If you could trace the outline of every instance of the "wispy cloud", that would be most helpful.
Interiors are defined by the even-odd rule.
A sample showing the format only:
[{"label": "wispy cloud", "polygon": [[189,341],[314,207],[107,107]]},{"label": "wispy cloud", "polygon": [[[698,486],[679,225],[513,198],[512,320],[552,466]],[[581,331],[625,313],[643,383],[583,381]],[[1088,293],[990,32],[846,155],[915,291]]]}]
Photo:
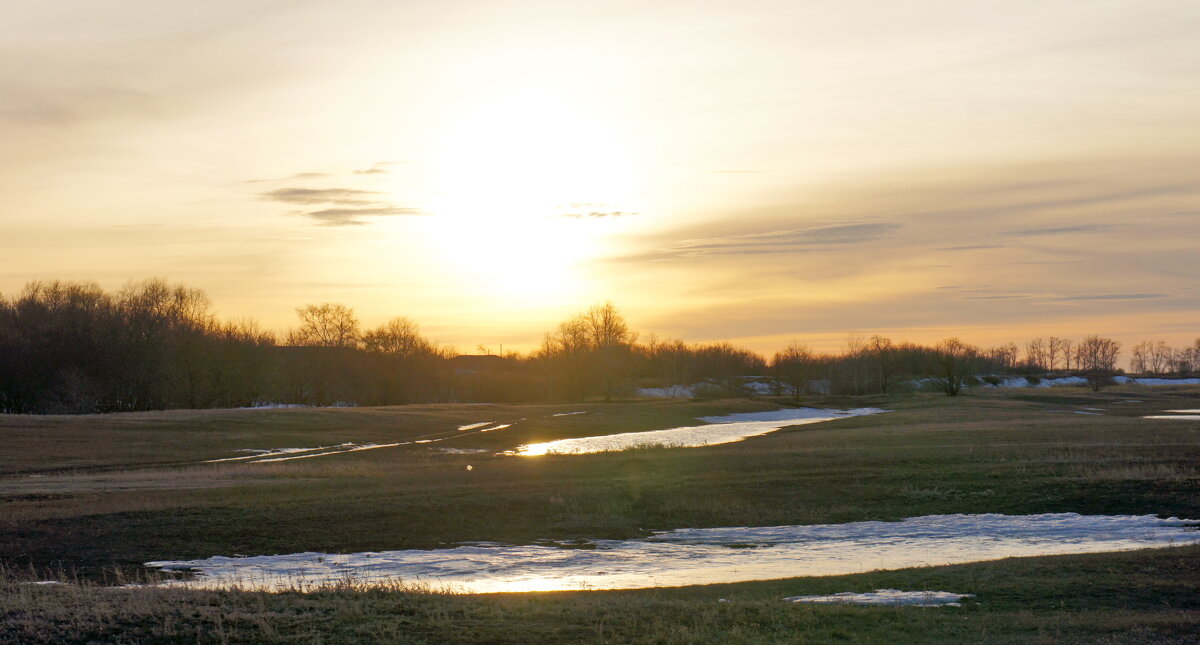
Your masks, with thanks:
[{"label": "wispy cloud", "polygon": [[351,174],[358,175],[368,175],[389,174],[392,172],[388,167],[400,164],[402,162],[377,162],[368,168],[353,170]]},{"label": "wispy cloud", "polygon": [[339,188],[320,189],[304,188],[281,188],[261,194],[265,199],[287,203],[308,205],[330,203],[328,204],[359,205],[378,203],[376,192],[355,189]]},{"label": "wispy cloud", "polygon": [[423,213],[420,209],[407,207],[383,206],[381,207],[355,208],[333,208],[307,212],[303,214],[317,220],[321,226],[338,226],[361,225],[366,223],[362,218],[389,216],[407,216],[422,215]]},{"label": "wispy cloud", "polygon": [[978,244],[976,245],[966,245],[942,247],[935,250],[942,251],[958,251],[981,250],[1004,248],[1000,245],[990,244]]},{"label": "wispy cloud", "polygon": [[1018,237],[1025,237],[1063,235],[1098,232],[1110,230],[1114,227],[1109,225],[1095,224],[1040,228],[1033,228],[1007,232],[1007,235]]},{"label": "wispy cloud", "polygon": [[662,258],[693,258],[718,255],[751,255],[787,253],[832,247],[857,245],[889,237],[902,227],[898,223],[871,222],[863,223],[831,225],[794,229],[778,230],[764,232],[684,240],[662,253]]},{"label": "wispy cloud", "polygon": [[558,215],[562,217],[579,219],[588,218],[608,218],[635,215],[639,213],[632,211],[622,210],[610,204],[596,203],[572,203],[557,207]]},{"label": "wispy cloud", "polygon": [[1078,301],[1113,301],[1136,300],[1143,300],[1165,298],[1169,294],[1159,293],[1114,293],[1110,294],[1080,295],[1057,298],[1056,300],[1061,302]]},{"label": "wispy cloud", "polygon": [[421,210],[414,207],[398,205],[379,198],[384,195],[380,192],[348,188],[316,188],[290,187],[264,192],[261,196],[265,199],[290,204],[309,206],[327,205],[331,207],[299,213],[315,220],[322,226],[345,226],[366,224],[366,218],[393,216],[407,216],[423,214]]}]

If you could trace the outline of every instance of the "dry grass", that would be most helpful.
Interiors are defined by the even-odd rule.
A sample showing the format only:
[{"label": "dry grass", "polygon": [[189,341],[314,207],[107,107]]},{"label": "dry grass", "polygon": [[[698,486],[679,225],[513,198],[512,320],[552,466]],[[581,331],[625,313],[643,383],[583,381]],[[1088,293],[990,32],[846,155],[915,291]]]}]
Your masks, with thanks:
[{"label": "dry grass", "polygon": [[[1019,586],[1001,612],[976,615],[959,632],[952,618],[928,621],[929,612],[864,613],[858,609],[782,610],[764,596],[727,608],[704,590],[583,595],[584,601],[543,594],[512,600],[485,600],[426,594],[329,591],[307,595],[228,594],[171,590],[115,592],[90,586],[138,574],[140,562],[237,553],[337,552],[436,547],[463,540],[525,542],[541,538],[623,538],[678,527],[823,523],[962,512],[1054,512],[1158,514],[1200,518],[1200,423],[1140,419],[1163,409],[1200,407],[1200,387],[1127,392],[992,392],[953,399],[926,395],[809,401],[819,407],[885,406],[895,412],[792,428],[740,443],[691,449],[643,449],[609,454],[515,458],[492,455],[520,443],[683,425],[695,417],[775,407],[764,401],[662,402],[544,406],[420,406],[359,410],[193,411],[85,417],[0,417],[0,443],[18,448],[0,453],[0,564],[70,570],[85,583],[76,590],[7,584],[1,605],[26,609],[5,615],[8,642],[54,642],[22,639],[40,629],[74,642],[561,642],[757,642],[846,640],[883,643],[890,634],[929,635],[932,642],[1133,642],[1150,637],[1182,643],[1180,627],[1197,609],[1138,573],[1152,558],[1110,577],[1099,563],[1067,584],[1048,587],[1030,614]],[[350,441],[383,442],[452,435],[438,446],[485,450],[484,454],[440,454],[426,444],[277,463],[197,463],[248,448],[308,447]],[[1156,569],[1158,578],[1194,583],[1196,567],[1186,558]],[[1108,579],[1092,614],[1082,598],[1065,610],[1056,601]],[[483,421],[515,424],[502,432],[456,434],[456,426]],[[783,596],[848,590],[795,581]],[[1103,417],[1047,412],[1065,406],[1106,408]],[[884,586],[925,583],[924,577],[860,578]],[[974,577],[943,579],[962,592],[988,588]],[[730,590],[779,589],[754,583]],[[584,409],[603,414],[551,416]],[[1037,569],[1038,583],[1058,569]]]}]

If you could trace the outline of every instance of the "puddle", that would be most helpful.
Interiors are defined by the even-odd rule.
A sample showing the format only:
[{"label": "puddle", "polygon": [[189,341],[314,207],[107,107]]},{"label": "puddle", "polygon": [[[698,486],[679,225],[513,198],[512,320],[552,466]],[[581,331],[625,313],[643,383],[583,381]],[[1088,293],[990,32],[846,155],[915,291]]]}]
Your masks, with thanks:
[{"label": "puddle", "polygon": [[209,463],[243,461],[247,463],[267,463],[309,458],[399,446],[410,442],[383,444],[359,444],[351,442],[341,444],[306,448],[252,449],[242,449],[237,452],[249,452],[254,454],[240,456],[207,460],[202,463]]},{"label": "puddle", "polygon": [[394,446],[405,445],[401,443],[393,443],[389,444],[353,444],[349,447],[339,450],[290,456],[261,459],[256,460],[250,463],[260,463],[277,462],[317,457],[338,454],[383,448],[396,447]]},{"label": "puddle", "polygon": [[1142,416],[1141,418],[1146,419],[1194,420],[1200,420],[1200,409],[1172,409],[1163,411],[1168,414]]},{"label": "puddle", "polygon": [[828,595],[787,597],[783,600],[798,603],[878,605],[901,606],[942,606],[959,607],[963,598],[974,598],[974,594],[963,594],[940,591],[903,591],[892,589],[878,589],[873,592],[862,593],[846,592]]},{"label": "puddle", "polygon": [[1020,516],[994,514],[921,516],[896,522],[873,521],[823,525],[681,529],[662,532],[640,540],[597,540],[567,547],[554,544],[510,545],[479,543],[444,549],[334,554],[313,553],[244,557],[216,556],[201,560],[149,562],[145,565],[168,571],[195,571],[195,579],[166,584],[213,588],[233,586],[263,590],[308,589],[350,581],[357,583],[422,583],[461,592],[474,593],[663,587],[858,573],[873,570],[956,564],[1012,557],[1104,552],[1200,543],[1196,522],[1155,516],[1086,516],[1064,513]]},{"label": "puddle", "polygon": [[346,442],[341,444],[305,448],[241,449],[235,451],[252,454],[207,460],[202,463],[232,462],[241,461],[248,463],[264,463],[288,461],[400,446],[434,443],[465,435],[459,433],[480,433],[510,428],[513,424],[497,424],[493,421],[489,421],[458,426],[455,432],[447,433],[430,438],[383,444]]},{"label": "puddle", "polygon": [[509,454],[521,456],[536,456],[548,454],[581,454],[624,450],[632,448],[657,446],[674,447],[697,447],[735,442],[776,431],[784,427],[814,423],[843,418],[887,412],[877,408],[862,408],[847,410],[800,408],[699,418],[708,425],[679,427],[670,429],[575,438],[520,446]]}]

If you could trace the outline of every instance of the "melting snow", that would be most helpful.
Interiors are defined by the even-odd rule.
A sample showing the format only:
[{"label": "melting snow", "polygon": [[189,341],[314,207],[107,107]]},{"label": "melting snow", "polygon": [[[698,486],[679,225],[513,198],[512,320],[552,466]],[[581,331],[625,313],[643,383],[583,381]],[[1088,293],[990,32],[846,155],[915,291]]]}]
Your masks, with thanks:
[{"label": "melting snow", "polygon": [[976,597],[972,594],[963,594],[940,591],[902,591],[894,589],[878,589],[873,592],[862,593],[846,592],[829,595],[805,596],[796,596],[784,598],[784,600],[797,603],[840,604],[881,605],[930,606],[961,606],[961,599]]},{"label": "melting snow", "polygon": [[801,408],[700,418],[709,425],[680,427],[662,430],[624,433],[568,439],[520,446],[511,454],[523,456],[534,456],[548,454],[580,454],[623,450],[638,447],[656,446],[679,447],[696,447],[734,442],[772,432],[788,426],[807,424],[849,417],[887,412],[877,408],[862,408],[847,410]]},{"label": "melting snow", "polygon": [[577,411],[575,412],[557,413],[550,416],[556,417],[569,416],[575,415],[588,414],[588,411]]},{"label": "melting snow", "polygon": [[479,428],[485,427],[493,424],[493,421],[486,422],[482,422],[458,426],[458,431],[466,431]]},{"label": "melting snow", "polygon": [[366,584],[389,582],[422,582],[471,593],[589,589],[622,589],[723,583],[792,577],[842,575],[874,570],[956,564],[1011,557],[1104,552],[1200,543],[1195,521],[1144,516],[1087,516],[1065,513],[1022,516],[992,514],[923,516],[895,522],[868,521],[843,524],[667,530],[642,540],[599,540],[567,547],[550,544],[510,545],[480,543],[445,549],[334,554],[310,553],[246,557],[216,556],[200,560],[146,562],[165,571],[196,571],[195,579],[168,584],[213,588],[236,586],[269,590],[315,587],[349,581]]},{"label": "melting snow", "polygon": [[1177,414],[1175,415],[1157,415],[1143,416],[1144,419],[1164,419],[1187,420],[1200,420],[1200,415],[1195,415]]}]

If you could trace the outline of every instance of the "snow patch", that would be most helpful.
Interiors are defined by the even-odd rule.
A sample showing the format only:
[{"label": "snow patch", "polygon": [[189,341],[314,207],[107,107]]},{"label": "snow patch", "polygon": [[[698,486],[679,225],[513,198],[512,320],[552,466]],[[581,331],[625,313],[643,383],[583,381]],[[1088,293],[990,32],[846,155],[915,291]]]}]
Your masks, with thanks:
[{"label": "snow patch", "polygon": [[480,428],[488,426],[493,424],[496,422],[490,421],[486,422],[482,422],[458,426],[458,431],[466,431]]},{"label": "snow patch", "polygon": [[960,607],[962,599],[976,597],[972,594],[963,594],[940,591],[904,591],[893,589],[878,589],[873,592],[861,593],[845,592],[827,595],[785,597],[784,600],[796,603],[843,604],[905,606],[943,606]]},{"label": "snow patch", "polygon": [[1178,415],[1157,415],[1143,416],[1142,419],[1163,419],[1186,420],[1200,420],[1200,415],[1188,415],[1180,414]]},{"label": "snow patch", "polygon": [[550,416],[557,417],[569,416],[587,414],[589,413],[586,411],[577,411],[575,412],[557,413]]}]

